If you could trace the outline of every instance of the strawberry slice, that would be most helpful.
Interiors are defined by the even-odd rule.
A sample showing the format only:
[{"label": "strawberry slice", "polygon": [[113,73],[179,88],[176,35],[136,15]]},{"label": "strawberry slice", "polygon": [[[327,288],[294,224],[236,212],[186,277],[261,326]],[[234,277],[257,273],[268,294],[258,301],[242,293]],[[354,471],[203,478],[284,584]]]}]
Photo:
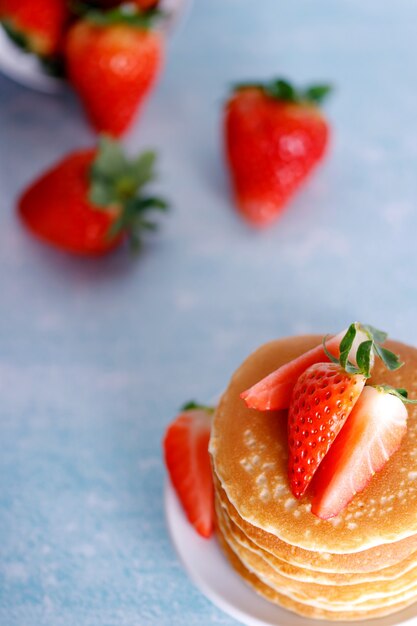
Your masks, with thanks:
[{"label": "strawberry slice", "polygon": [[400,397],[382,387],[366,386],[334,444],[317,472],[315,483],[315,494],[312,504],[312,512],[318,517],[325,520],[338,515],[348,504],[356,494],[364,490],[374,474],[382,469],[388,460],[399,447],[406,430],[407,411]]},{"label": "strawberry slice", "polygon": [[166,464],[173,485],[190,522],[201,536],[208,538],[212,534],[214,519],[213,488],[210,460],[208,451],[211,423],[212,408],[199,406],[194,403],[190,403],[184,407],[183,411],[169,426],[166,432],[163,444]]},{"label": "strawberry slice", "polygon": [[[319,345],[280,367],[247,390],[242,393],[241,397],[249,408],[264,411],[280,410],[288,408],[295,383],[299,377],[307,368],[316,363],[329,361],[322,344]],[[356,323],[350,326],[348,330],[344,330],[326,341],[326,349],[335,357],[339,357],[339,348],[342,340],[350,329],[355,328],[356,333],[349,354],[349,359],[352,363],[356,363],[355,356],[360,343],[369,339],[370,327],[364,327]]]},{"label": "strawberry slice", "polygon": [[291,491],[296,498],[300,498],[305,492],[319,466],[352,410],[364,387],[367,378],[362,374],[349,374],[341,366],[334,363],[318,363],[308,368],[299,378],[294,388],[289,410],[288,425],[289,458],[288,465],[288,472]]}]

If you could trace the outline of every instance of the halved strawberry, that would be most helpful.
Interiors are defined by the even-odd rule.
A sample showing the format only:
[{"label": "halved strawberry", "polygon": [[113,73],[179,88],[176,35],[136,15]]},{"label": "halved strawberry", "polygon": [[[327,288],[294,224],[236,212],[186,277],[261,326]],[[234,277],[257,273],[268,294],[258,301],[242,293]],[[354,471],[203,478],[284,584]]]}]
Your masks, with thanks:
[{"label": "halved strawberry", "polygon": [[[330,361],[329,357],[326,355],[323,344],[321,344],[280,367],[241,394],[241,397],[249,408],[262,411],[279,410],[288,408],[294,386],[298,378],[307,368],[316,363]],[[348,330],[354,328],[356,332],[349,353],[349,360],[354,363],[357,349],[360,344],[369,339],[371,332],[379,332],[371,327],[363,326],[358,323],[353,323]],[[342,340],[346,335],[347,329],[326,340],[326,349],[335,357],[339,357],[339,348]],[[379,337],[383,336],[382,332]]]},{"label": "halved strawberry", "polygon": [[294,388],[289,410],[288,425],[289,458],[288,463],[288,472],[291,490],[295,497],[300,498],[305,492],[319,466],[345,422],[363,390],[367,378],[362,374],[349,374],[341,366],[334,363],[318,363],[308,368],[299,378]]},{"label": "halved strawberry", "polygon": [[312,504],[312,512],[321,519],[329,519],[339,514],[348,504],[356,494],[364,490],[374,474],[380,470],[399,447],[406,430],[407,411],[400,397],[381,387],[366,386],[344,426],[320,467],[315,478],[315,494]]},{"label": "halved strawberry", "polygon": [[213,486],[208,447],[210,434],[212,409],[208,407],[203,407],[190,403],[184,407],[183,412],[171,423],[166,432],[163,444],[164,445],[165,461],[174,487],[190,522],[200,535],[207,538],[212,534],[214,519]]}]

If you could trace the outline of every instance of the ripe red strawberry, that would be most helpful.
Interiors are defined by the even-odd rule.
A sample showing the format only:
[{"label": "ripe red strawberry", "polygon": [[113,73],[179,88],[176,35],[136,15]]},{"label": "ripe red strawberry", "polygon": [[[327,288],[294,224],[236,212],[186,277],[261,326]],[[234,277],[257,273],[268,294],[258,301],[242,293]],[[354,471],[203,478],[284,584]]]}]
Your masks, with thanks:
[{"label": "ripe red strawberry", "polygon": [[171,423],[166,432],[163,444],[166,464],[174,487],[190,522],[203,537],[208,537],[212,534],[214,519],[213,486],[208,447],[210,434],[212,409],[195,405],[191,402],[176,419]]},{"label": "ripe red strawberry", "polygon": [[318,363],[308,368],[299,378],[294,388],[288,415],[288,434],[289,450],[288,471],[291,490],[294,496],[299,498],[304,494],[316,471],[345,422],[358,399],[364,387],[366,379],[363,374],[348,374],[341,366],[334,363]]},{"label": "ripe red strawberry", "polygon": [[274,220],[323,156],[328,142],[329,128],[317,105],[329,91],[329,87],[322,85],[313,86],[298,92],[286,81],[276,80],[266,83],[238,85],[226,105],[224,125],[226,152],[230,168],[237,206],[243,215],[253,226],[265,226]]},{"label": "ripe red strawberry", "polygon": [[340,433],[319,469],[314,482],[315,494],[312,504],[312,512],[321,519],[328,519],[337,515],[346,507],[356,494],[364,490],[374,474],[382,469],[388,460],[399,447],[406,430],[407,411],[399,395],[394,395],[381,387],[377,388],[366,386]]},{"label": "ripe red strawberry", "polygon": [[129,235],[134,244],[138,243],[139,230],[154,226],[145,219],[148,210],[165,208],[167,204],[158,198],[142,195],[142,187],[152,179],[155,154],[147,151],[132,161],[126,160],[117,141],[102,137],[98,149],[73,152],[35,181],[24,193],[20,199],[18,209],[23,222],[33,233],[48,243],[71,252],[86,255],[102,254],[116,247]]},{"label": "ripe red strawberry", "polygon": [[48,57],[56,54],[59,50],[65,24],[68,17],[67,5],[65,0],[0,0],[0,20],[7,31],[14,41],[26,49],[43,57]]},{"label": "ripe red strawberry", "polygon": [[136,5],[143,11],[154,9],[158,6],[160,0],[133,0]]},{"label": "ripe red strawberry", "polygon": [[[264,411],[285,409],[289,407],[292,393],[298,378],[307,368],[316,363],[330,361],[324,350],[323,343],[319,345],[280,367],[242,393],[241,397],[249,408]],[[349,349],[349,358],[352,363],[356,363],[355,358],[359,345],[370,338],[376,329],[355,323],[350,329],[354,326],[355,330],[353,341]],[[326,349],[335,357],[339,356],[341,342],[348,332],[345,330],[326,341]]]},{"label": "ripe red strawberry", "polygon": [[71,82],[78,93],[92,125],[99,131],[104,131],[118,137],[127,129],[152,87],[159,71],[163,54],[163,43],[161,34],[149,28],[153,17],[153,12],[128,14],[119,8],[105,13],[91,11],[71,28],[68,34],[66,49],[67,71]]}]

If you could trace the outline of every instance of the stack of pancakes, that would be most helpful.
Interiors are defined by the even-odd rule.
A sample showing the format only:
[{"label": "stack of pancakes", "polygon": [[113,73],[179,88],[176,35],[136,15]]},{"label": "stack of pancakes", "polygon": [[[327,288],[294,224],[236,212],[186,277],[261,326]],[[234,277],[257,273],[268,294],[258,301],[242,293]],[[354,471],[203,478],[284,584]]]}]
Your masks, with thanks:
[{"label": "stack of pancakes", "polygon": [[[311,514],[309,496],[296,500],[291,494],[287,477],[287,433],[286,412],[260,412],[248,409],[239,396],[241,392],[278,367],[320,343],[321,337],[290,338],[269,343],[250,356],[234,375],[215,413],[210,444],[214,479],[218,538],[226,555],[241,577],[260,594],[269,600],[304,616],[337,620],[359,620],[388,614],[399,610],[417,601],[417,406],[408,406],[408,430],[400,448],[360,494],[338,516],[324,522]],[[411,397],[417,397],[417,350],[395,342],[387,342],[387,347],[399,355],[405,366],[396,372],[389,372],[377,361],[370,384],[384,383],[408,389]]]}]

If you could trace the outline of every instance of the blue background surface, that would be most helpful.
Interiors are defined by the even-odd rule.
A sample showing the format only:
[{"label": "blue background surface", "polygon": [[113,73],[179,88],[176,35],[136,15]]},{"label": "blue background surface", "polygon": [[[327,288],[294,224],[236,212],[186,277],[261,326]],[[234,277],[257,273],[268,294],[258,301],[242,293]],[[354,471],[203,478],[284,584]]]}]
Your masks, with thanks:
[{"label": "blue background surface", "polygon": [[[159,190],[172,201],[173,210],[135,261],[124,251],[93,261],[70,258],[38,244],[21,229],[13,210],[18,191],[47,166],[68,150],[92,144],[93,139],[72,93],[50,96],[30,91],[0,76],[0,622],[1,626],[99,626],[235,624],[204,598],[188,580],[170,544],[165,527],[162,495],[164,475],[159,444],[165,427],[183,401],[192,398],[208,400],[223,388],[235,367],[258,344],[276,336],[306,332],[337,331],[356,318],[371,323],[410,343],[417,343],[416,247],[417,151],[416,115],[417,103],[415,23],[417,12],[414,0],[383,3],[378,0],[298,0],[292,3],[274,0],[197,0],[189,19],[171,44],[164,74],[141,119],[124,142],[131,153],[144,146],[155,146],[161,154]],[[256,233],[243,223],[233,209],[221,151],[220,110],[229,85],[239,79],[268,78],[281,73],[301,82],[329,78],[337,88],[326,108],[334,130],[331,150],[325,163],[272,229]]]}]

